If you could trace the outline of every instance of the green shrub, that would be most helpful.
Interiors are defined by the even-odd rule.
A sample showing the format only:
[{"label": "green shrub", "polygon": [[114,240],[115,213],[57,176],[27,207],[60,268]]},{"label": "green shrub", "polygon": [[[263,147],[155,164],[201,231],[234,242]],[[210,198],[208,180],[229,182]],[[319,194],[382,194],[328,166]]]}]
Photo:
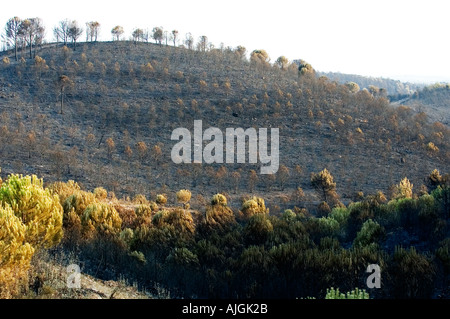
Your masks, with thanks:
[{"label": "green shrub", "polygon": [[244,236],[249,244],[256,244],[263,243],[267,240],[269,236],[273,231],[273,226],[269,218],[264,214],[256,214],[251,216],[244,228]]},{"label": "green shrub", "polygon": [[325,299],[369,299],[370,297],[368,293],[363,289],[359,290],[361,289],[356,288],[353,290],[349,292],[345,293],[340,293],[339,288],[335,289],[333,287],[328,289],[326,294]]},{"label": "green shrub", "polygon": [[288,222],[292,221],[296,219],[296,214],[290,209],[286,209],[283,213],[281,217],[281,219],[286,221]]},{"label": "green shrub", "polygon": [[363,223],[361,230],[357,234],[355,240],[354,238],[353,246],[356,247],[366,246],[379,241],[383,235],[384,232],[382,227],[375,221],[370,219]]},{"label": "green shrub", "polygon": [[388,270],[390,280],[389,284],[392,286],[391,291],[393,298],[430,298],[433,288],[433,282],[435,274],[435,268],[430,258],[425,255],[418,253],[414,247],[412,247],[408,250],[401,247],[396,247]]},{"label": "green shrub", "polygon": [[410,227],[418,224],[418,215],[419,214],[417,206],[417,201],[413,199],[409,198],[402,198],[397,200],[397,204],[396,205],[397,211],[399,218],[400,223],[405,226]]},{"label": "green shrub", "polygon": [[329,217],[322,217],[317,219],[317,221],[319,229],[320,234],[324,235],[325,236],[330,236],[337,235],[338,232],[340,228],[339,222],[334,219]]},{"label": "green shrub", "polygon": [[135,237],[134,234],[133,230],[129,228],[126,228],[122,230],[119,235],[119,239],[124,243],[126,247],[131,247],[132,243],[133,245],[134,237]]},{"label": "green shrub", "polygon": [[432,191],[431,195],[435,198],[437,207],[438,208],[437,210],[440,217],[444,219],[450,218],[450,188],[449,186],[445,186],[443,187],[439,186],[434,190]]},{"label": "green shrub", "polygon": [[442,241],[440,245],[437,249],[436,251],[436,255],[437,259],[441,262],[444,268],[444,273],[445,271],[446,276],[450,275],[450,238],[446,238],[446,239]]},{"label": "green shrub", "polygon": [[343,207],[334,207],[328,217],[333,219],[337,221],[341,227],[346,225],[348,223],[348,219],[350,215],[350,211],[347,208]]},{"label": "green shrub", "polygon": [[147,262],[147,261],[144,254],[142,252],[138,251],[133,251],[128,255],[132,257],[140,263],[142,264],[146,264]]},{"label": "green shrub", "polygon": [[196,255],[188,249],[186,248],[174,248],[167,258],[166,260],[168,263],[172,263],[178,266],[187,267],[194,267],[199,265],[199,261],[197,255]]}]

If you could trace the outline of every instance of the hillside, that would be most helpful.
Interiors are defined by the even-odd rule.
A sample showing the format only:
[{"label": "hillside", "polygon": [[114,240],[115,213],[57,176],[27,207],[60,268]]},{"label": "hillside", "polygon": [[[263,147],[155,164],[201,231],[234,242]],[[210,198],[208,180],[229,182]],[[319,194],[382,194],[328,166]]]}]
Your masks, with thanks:
[{"label": "hillside", "polygon": [[450,113],[448,106],[450,102],[448,85],[444,84],[439,84],[428,86],[424,84],[416,83],[403,82],[386,78],[368,77],[358,75],[329,72],[318,72],[318,76],[325,76],[331,80],[334,80],[341,84],[345,84],[349,82],[354,82],[362,89],[367,89],[373,94],[380,94],[388,98],[394,106],[405,105],[411,107],[415,113],[425,112],[432,122],[439,122],[448,126],[450,123]]},{"label": "hillside", "polygon": [[[144,43],[115,42],[80,44],[76,49],[50,45],[38,52],[39,61],[26,59],[1,64],[1,146],[0,150],[2,173],[35,173],[48,181],[75,179],[88,189],[101,186],[121,197],[141,193],[152,199],[157,192],[165,192],[173,198],[175,191],[182,188],[192,189],[195,195],[209,196],[220,190],[235,198],[232,203],[238,206],[241,193],[265,194],[271,208],[311,204],[318,200],[310,184],[310,174],[327,168],[334,176],[339,194],[347,201],[357,192],[374,193],[378,190],[388,193],[389,188],[406,176],[418,187],[423,183],[423,178],[435,168],[444,171],[448,170],[449,146],[448,128],[433,123],[424,115],[416,116],[406,108],[391,107],[386,99],[372,96],[365,91],[351,93],[346,86],[311,76],[298,77],[296,68],[281,69],[260,61],[247,61],[236,50],[203,52]],[[275,175],[259,175],[249,184],[251,170],[259,171],[258,164],[194,165],[172,163],[170,152],[175,143],[170,137],[175,128],[184,127],[192,131],[194,120],[202,120],[204,129],[214,126],[224,130],[229,127],[280,128],[280,166],[287,167]],[[302,187],[306,196],[301,203],[285,198],[298,187]],[[70,81],[62,87],[58,80],[64,74]],[[430,150],[427,146],[430,141],[439,149]]]},{"label": "hillside", "polygon": [[402,104],[407,105],[417,112],[426,112],[432,121],[438,121],[450,127],[450,89],[448,84],[436,84],[436,85],[424,87],[423,89],[419,90],[411,96],[401,101]]},{"label": "hillside", "polygon": [[337,81],[341,84],[344,84],[348,82],[354,82],[358,84],[361,89],[365,88],[369,90],[371,86],[375,87],[379,89],[384,89],[386,95],[394,97],[401,96],[408,96],[413,94],[424,86],[423,84],[404,82],[387,78],[374,77],[370,77],[352,74],[348,74],[336,72],[318,72],[318,75],[326,77],[333,81]]},{"label": "hillside", "polygon": [[[75,298],[108,298],[123,290],[125,298],[143,298],[160,295],[177,298],[325,298],[332,286],[347,291],[367,287],[367,264],[380,265],[383,275],[383,289],[370,290],[371,298],[448,298],[450,193],[449,186],[450,139],[448,126],[403,105],[393,105],[384,96],[318,76],[311,66],[279,66],[269,64],[260,50],[247,60],[242,50],[195,50],[138,42],[118,42],[79,43],[76,48],[52,44],[40,48],[33,59],[28,59],[25,51],[17,62],[5,52],[0,64],[0,224],[0,244],[15,241],[3,247],[9,254],[0,268],[0,284],[12,282],[11,287],[0,285],[0,296],[14,296],[25,290],[32,295],[32,284],[43,272],[45,289],[34,297]],[[205,131],[213,126],[224,132],[229,128],[279,128],[279,170],[274,174],[260,174],[261,163],[207,163],[176,163],[171,153],[177,141],[171,138],[175,129],[185,129],[195,136],[195,122],[201,120]],[[46,270],[62,250],[63,256],[75,256],[72,262],[79,264],[89,285],[77,294],[62,287],[60,276]],[[25,289],[14,285],[16,262],[29,282]],[[132,287],[119,282],[122,277],[137,285]],[[42,260],[39,254],[47,249],[51,257]],[[54,272],[59,273],[63,264],[56,262]],[[150,291],[151,295],[138,292],[137,287]],[[192,140],[194,157],[197,144]]]}]

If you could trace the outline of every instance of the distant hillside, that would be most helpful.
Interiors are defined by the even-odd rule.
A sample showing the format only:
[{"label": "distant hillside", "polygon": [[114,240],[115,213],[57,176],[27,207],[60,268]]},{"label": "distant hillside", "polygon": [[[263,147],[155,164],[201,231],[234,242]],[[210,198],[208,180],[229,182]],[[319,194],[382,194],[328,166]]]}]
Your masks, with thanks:
[{"label": "distant hillside", "polygon": [[416,111],[420,112],[425,111],[433,121],[437,121],[450,126],[450,84],[436,84],[434,85],[425,87],[417,92],[417,93],[401,101],[402,104],[410,106]]},{"label": "distant hillside", "polygon": [[[310,175],[327,168],[334,177],[341,200],[348,203],[359,190],[369,194],[381,190],[386,193],[406,175],[418,189],[432,169],[447,171],[450,157],[448,129],[433,125],[426,117],[418,117],[407,109],[391,106],[388,100],[365,91],[353,92],[347,86],[309,74],[299,75],[296,68],[281,68],[262,59],[247,60],[238,50],[214,50],[203,52],[183,48],[144,43],[111,42],[107,43],[79,43],[76,48],[51,45],[38,50],[36,59],[28,59],[27,52],[16,62],[11,55],[0,64],[0,160],[1,174],[16,173],[34,173],[49,181],[74,179],[89,189],[100,186],[116,193],[118,197],[135,195],[141,193],[150,198],[161,192],[174,198],[176,191],[183,188],[191,189],[194,197],[208,197],[217,192],[227,193],[231,205],[240,206],[240,197],[253,193],[264,197],[272,212],[297,205],[315,208],[321,199],[310,183]],[[274,175],[259,175],[260,164],[175,164],[170,157],[175,141],[170,140],[172,131],[180,126],[193,132],[194,120],[203,120],[203,130],[209,127],[228,128],[280,128],[280,170]],[[298,187],[303,188],[304,196],[296,196]]]},{"label": "distant hillside", "polygon": [[318,76],[327,76],[330,80],[337,81],[342,84],[349,82],[356,82],[362,90],[364,88],[369,89],[371,85],[381,89],[385,89],[388,96],[401,96],[414,94],[415,91],[423,87],[423,84],[411,83],[408,82],[406,83],[396,80],[386,78],[374,77],[368,77],[359,75],[338,73],[339,72],[318,72]]}]

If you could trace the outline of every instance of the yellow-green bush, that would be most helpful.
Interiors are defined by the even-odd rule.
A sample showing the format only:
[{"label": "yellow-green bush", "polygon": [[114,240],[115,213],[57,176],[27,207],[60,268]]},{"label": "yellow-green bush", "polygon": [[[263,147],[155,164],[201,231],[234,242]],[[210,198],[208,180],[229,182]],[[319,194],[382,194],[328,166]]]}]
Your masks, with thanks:
[{"label": "yellow-green bush", "polygon": [[146,198],[143,194],[137,194],[133,199],[133,203],[144,205],[148,204],[148,200]]},{"label": "yellow-green bush", "polygon": [[105,200],[107,197],[107,190],[102,187],[98,187],[94,189],[94,193],[95,197],[99,200]]},{"label": "yellow-green bush", "polygon": [[63,205],[65,215],[66,214],[73,210],[78,216],[82,216],[86,208],[90,205],[98,202],[97,198],[93,193],[79,190],[72,195],[67,197]]},{"label": "yellow-green bush", "polygon": [[25,242],[26,227],[18,217],[14,213],[10,206],[6,205],[5,207],[0,206],[0,298],[9,298],[17,292],[21,279],[25,278],[26,272],[28,270],[31,258],[34,252],[34,248],[29,243]]},{"label": "yellow-green bush", "polygon": [[148,205],[151,209],[154,212],[158,211],[159,208],[157,203],[153,201],[149,201]]},{"label": "yellow-green bush", "polygon": [[122,223],[122,221],[118,213],[115,208],[107,204],[103,203],[95,203],[87,206],[83,213],[81,219],[82,227],[83,231],[87,237],[90,237],[96,233],[116,235],[120,232]]},{"label": "yellow-green bush", "polygon": [[211,201],[211,205],[219,205],[226,206],[227,204],[227,200],[225,196],[221,194],[216,194],[212,197]]},{"label": "yellow-green bush", "polygon": [[152,211],[153,211],[150,205],[142,204],[140,205],[138,205],[135,209],[135,213],[138,218],[151,218],[152,216]]},{"label": "yellow-green bush", "polygon": [[177,231],[183,233],[188,233],[193,234],[195,230],[195,225],[193,219],[192,214],[181,209],[175,209],[171,210],[166,210],[158,211],[153,218],[153,225],[158,227],[162,227],[166,225],[174,226]]},{"label": "yellow-green bush", "polygon": [[165,195],[161,194],[158,194],[156,198],[156,202],[158,205],[162,205],[163,206],[167,203],[167,199]]},{"label": "yellow-green bush", "polygon": [[88,227],[89,223],[83,223],[83,217],[86,210],[89,206],[98,204],[104,197],[105,192],[103,192],[101,188],[97,188],[95,193],[80,190],[78,184],[70,181],[66,183],[58,182],[51,185],[53,192],[58,194],[63,207],[64,214],[63,217],[63,223],[66,234],[65,239],[66,244],[69,243],[75,243],[79,241],[94,236],[93,232],[97,227]]},{"label": "yellow-green bush", "polygon": [[413,192],[412,194],[413,185],[405,176],[398,185],[395,185],[394,189],[393,198],[395,199],[412,198]]},{"label": "yellow-green bush", "polygon": [[192,195],[190,191],[186,189],[181,189],[183,190],[180,190],[176,193],[177,201],[181,203],[181,204],[185,204],[189,202],[191,198],[191,194]]},{"label": "yellow-green bush", "polygon": [[259,197],[252,197],[254,198],[248,200],[244,202],[242,206],[241,211],[244,216],[244,217],[249,218],[254,215],[257,214],[268,214],[268,209],[266,209],[264,199],[263,199]]},{"label": "yellow-green bush", "polygon": [[58,244],[63,235],[62,224],[63,210],[57,195],[52,195],[49,189],[43,187],[43,181],[35,176],[10,175],[6,181],[1,184],[0,191],[0,297],[7,298],[14,296],[18,292],[21,283],[25,280],[30,261],[35,251],[41,247],[48,248]]},{"label": "yellow-green bush", "polygon": [[3,64],[5,65],[9,65],[10,63],[10,59],[8,57],[4,57],[2,60]]},{"label": "yellow-green bush", "polygon": [[56,194],[58,195],[60,200],[60,204],[63,206],[64,203],[67,198],[72,195],[80,191],[80,187],[77,183],[72,180],[67,181],[69,182],[55,182],[49,185],[49,190],[53,193],[51,194]]},{"label": "yellow-green bush", "polygon": [[63,235],[62,225],[63,211],[57,195],[52,195],[49,189],[43,189],[43,180],[38,178],[34,175],[32,176],[10,175],[0,189],[0,202],[10,205],[15,214],[22,222],[26,226],[25,237],[25,241],[36,247],[50,247],[58,243],[61,239]]},{"label": "yellow-green bush", "polygon": [[125,229],[121,231],[119,235],[119,239],[127,246],[125,247],[130,247],[132,244],[135,236],[133,230],[129,228],[125,228]]},{"label": "yellow-green bush", "polygon": [[152,223],[153,225],[158,227],[163,226],[163,225],[167,219],[169,214],[169,211],[164,209],[159,211],[154,215],[152,219]]}]

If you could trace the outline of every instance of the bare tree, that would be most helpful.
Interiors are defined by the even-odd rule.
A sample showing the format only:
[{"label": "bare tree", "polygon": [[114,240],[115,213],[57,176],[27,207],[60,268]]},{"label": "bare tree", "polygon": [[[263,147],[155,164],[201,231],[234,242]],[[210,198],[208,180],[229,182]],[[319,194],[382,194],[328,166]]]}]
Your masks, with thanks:
[{"label": "bare tree", "polygon": [[143,41],[147,42],[148,43],[150,39],[151,35],[150,37],[150,31],[147,29],[146,29],[143,34],[142,37]]},{"label": "bare tree", "polygon": [[41,19],[37,18],[38,19],[34,20],[36,31],[35,40],[35,51],[34,56],[36,56],[36,48],[41,47],[45,37],[45,28]]},{"label": "bare tree", "polygon": [[136,45],[138,41],[143,41],[144,39],[144,32],[143,30],[138,28],[139,29],[135,29],[132,34],[133,40],[135,44]]},{"label": "bare tree", "polygon": [[186,35],[185,42],[186,45],[189,50],[192,50],[194,42],[194,39],[191,33],[187,33]]},{"label": "bare tree", "polygon": [[69,32],[70,24],[69,20],[65,19],[65,20],[60,21],[58,25],[54,27],[53,31],[54,35],[58,42],[60,38],[65,46],[67,44],[69,36]]},{"label": "bare tree", "polygon": [[68,76],[64,75],[63,75],[59,77],[57,82],[57,86],[59,90],[60,96],[60,113],[63,114],[63,111],[64,97],[66,89],[69,88],[73,87],[74,83],[73,82]]},{"label": "bare tree", "polygon": [[153,32],[152,36],[156,43],[157,42],[161,47],[163,36],[163,29],[159,27],[155,27],[154,29],[153,27]]},{"label": "bare tree", "polygon": [[40,44],[44,36],[45,28],[40,18],[33,18],[27,19],[22,21],[19,28],[19,34],[23,36],[24,39],[29,46],[29,50],[30,58],[31,60],[33,57],[33,45]]},{"label": "bare tree", "polygon": [[20,36],[20,31],[21,19],[18,17],[12,17],[14,18],[9,19],[6,25],[5,29],[6,39],[8,46],[14,46],[15,54],[15,58],[16,62],[18,60],[17,53],[18,44]]},{"label": "bare tree", "polygon": [[173,42],[173,45],[176,46],[176,44],[178,36],[178,30],[172,30],[171,34],[171,38]]},{"label": "bare tree", "polygon": [[121,40],[120,39],[120,37],[124,32],[124,30],[122,26],[116,25],[118,26],[116,26],[111,30],[111,34],[112,34],[114,39],[117,41]]},{"label": "bare tree", "polygon": [[100,23],[96,21],[86,22],[86,41],[97,42],[99,32],[100,28]]},{"label": "bare tree", "polygon": [[208,47],[208,37],[204,35],[203,35],[199,37],[199,41],[197,47],[198,45],[198,50],[202,52],[206,52],[206,51]]},{"label": "bare tree", "polygon": [[74,46],[74,52],[76,49],[76,44],[77,40],[81,35],[83,33],[83,29],[79,26],[77,21],[75,20],[74,20],[70,23],[69,27],[69,31],[68,38],[71,39]]},{"label": "bare tree", "polygon": [[169,33],[166,29],[163,33],[164,34],[163,38],[164,37],[166,47],[168,44],[169,37]]}]

